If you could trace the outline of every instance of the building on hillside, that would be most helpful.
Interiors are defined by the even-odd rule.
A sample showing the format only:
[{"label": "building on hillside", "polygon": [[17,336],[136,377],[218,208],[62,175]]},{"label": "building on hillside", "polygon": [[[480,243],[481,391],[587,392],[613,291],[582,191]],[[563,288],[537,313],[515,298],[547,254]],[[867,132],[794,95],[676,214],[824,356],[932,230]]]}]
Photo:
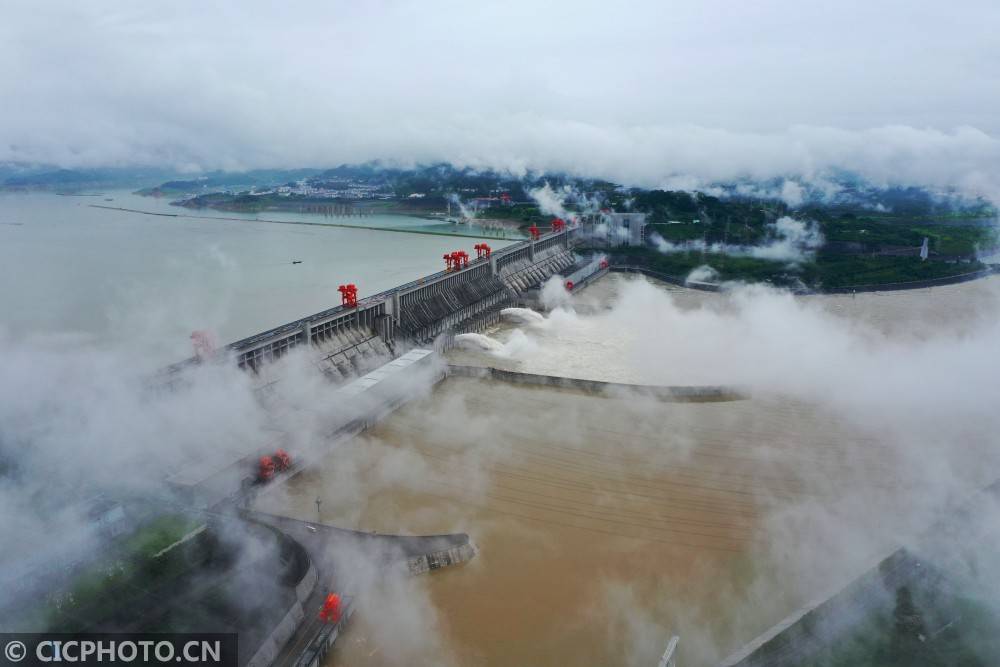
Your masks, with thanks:
[{"label": "building on hillside", "polygon": [[635,246],[641,246],[645,243],[647,222],[645,213],[618,213],[602,211],[596,214],[582,216],[581,221],[585,234],[597,242],[602,243],[610,247]]}]

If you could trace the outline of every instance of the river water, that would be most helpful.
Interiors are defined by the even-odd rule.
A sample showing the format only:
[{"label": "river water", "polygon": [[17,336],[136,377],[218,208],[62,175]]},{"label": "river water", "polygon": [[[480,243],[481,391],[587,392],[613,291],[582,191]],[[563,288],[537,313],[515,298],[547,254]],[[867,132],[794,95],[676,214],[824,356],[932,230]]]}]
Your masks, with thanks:
[{"label": "river water", "polygon": [[[824,403],[767,391],[734,403],[665,404],[626,395],[604,397],[451,378],[428,397],[406,407],[261,502],[260,509],[315,520],[320,498],[320,520],[347,527],[395,533],[469,532],[481,551],[471,563],[411,579],[405,590],[365,591],[357,617],[327,660],[327,665],[655,665],[671,634],[680,634],[681,665],[710,665],[814,595],[829,592],[895,543],[886,517],[903,517],[931,493],[920,471],[904,468],[892,434],[847,419]],[[93,204],[178,213],[164,202],[116,192],[99,197],[60,197],[52,194],[0,195],[0,323],[13,337],[71,335],[73,345],[136,348],[151,366],[187,356],[191,329],[210,328],[225,342],[330,306],[338,301],[337,284],[354,281],[367,295],[440,269],[443,252],[472,246],[472,239],[266,223],[228,214],[200,213],[216,218],[163,217],[93,208]],[[629,289],[630,280],[611,275],[577,297],[581,312],[533,329],[507,324],[491,332],[503,354],[456,350],[449,361],[620,382],[727,383],[747,372],[720,350],[719,363],[689,363],[703,342],[682,327],[710,315],[719,296],[658,285],[688,317],[649,322],[663,329],[666,368],[641,364],[642,341],[626,328],[611,328],[603,313]],[[948,334],[958,347],[1000,312],[996,279],[928,290],[805,299],[833,317],[868,332],[864,340],[921,341]],[[997,458],[974,420],[970,420],[962,461],[947,460],[948,475],[974,486],[989,480]],[[353,220],[361,224],[442,229],[423,221],[385,216]],[[772,304],[760,313],[778,341],[788,312]],[[817,355],[832,384],[843,370]],[[325,219],[276,213],[275,219],[311,222]],[[940,370],[928,365],[929,384]],[[974,404],[974,392],[957,397]],[[835,321],[811,320],[835,329]]]},{"label": "river water", "polygon": [[[1000,464],[990,427],[971,423],[962,435],[960,456],[935,449],[904,423],[919,416],[887,395],[877,399],[887,417],[846,414],[839,376],[860,371],[839,366],[838,346],[845,336],[893,356],[903,371],[914,362],[894,342],[914,344],[946,335],[959,347],[984,323],[1000,317],[996,279],[926,290],[798,299],[808,310],[806,320],[796,320],[787,301],[766,301],[758,310],[767,337],[784,340],[778,327],[801,327],[813,338],[835,329],[828,358],[818,347],[820,390],[803,399],[765,387],[741,402],[661,404],[629,394],[604,397],[461,378],[447,379],[432,395],[399,411],[261,503],[261,509],[314,520],[319,497],[323,522],[390,533],[469,532],[481,551],[471,563],[415,578],[404,596],[367,591],[355,620],[326,665],[655,665],[671,634],[680,635],[680,665],[711,665],[810,599],[830,594],[890,551],[907,526],[923,527],[939,502],[937,471],[965,492],[992,480]],[[727,312],[719,295],[655,284],[654,291],[623,297],[637,279],[610,275],[575,297],[579,313],[552,316],[543,326],[507,323],[488,333],[496,344],[449,353],[450,362],[611,381],[692,384],[770,377],[732,362],[720,348],[716,364],[702,355],[703,344],[680,326],[709,322],[699,330],[719,348],[737,339],[717,330],[728,326],[753,339],[753,318],[714,321],[715,308]],[[664,292],[686,317],[653,313],[645,322],[664,331],[654,342],[669,350],[667,367],[645,364],[632,353],[644,344],[621,310],[621,327],[606,317],[608,307],[624,297],[664,308]],[[847,386],[862,395],[879,370],[866,377],[848,378]],[[927,368],[926,383],[935,387],[941,368]],[[817,397],[836,393],[831,403]]]},{"label": "river water", "polygon": [[[152,367],[191,356],[189,333],[200,328],[213,331],[219,343],[231,341],[339,304],[338,284],[357,283],[362,297],[443,269],[442,254],[461,248],[472,254],[474,239],[318,226],[275,224],[255,221],[256,215],[190,210],[168,205],[168,201],[117,191],[94,196],[62,196],[45,193],[0,195],[0,328],[9,336],[71,337],[75,345],[133,349]],[[259,216],[287,222],[355,224],[396,229],[468,234],[483,230],[392,214],[345,218],[289,213],[269,213]],[[98,208],[93,205],[125,208],[194,217],[167,217]],[[492,247],[503,247],[512,241],[490,240]]]}]

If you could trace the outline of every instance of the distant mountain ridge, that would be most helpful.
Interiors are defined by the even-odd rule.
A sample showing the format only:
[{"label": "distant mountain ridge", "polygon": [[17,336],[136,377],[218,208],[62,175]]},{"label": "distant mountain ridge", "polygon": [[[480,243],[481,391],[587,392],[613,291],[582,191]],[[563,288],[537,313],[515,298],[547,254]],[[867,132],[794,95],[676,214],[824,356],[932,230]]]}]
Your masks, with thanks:
[{"label": "distant mountain ridge", "polygon": [[531,189],[547,184],[571,198],[582,192],[601,192],[610,202],[628,205],[629,200],[655,191],[696,192],[703,197],[740,201],[765,200],[781,201],[793,209],[805,209],[817,205],[847,210],[860,209],[907,216],[996,215],[996,209],[984,199],[970,199],[958,193],[915,187],[875,185],[856,175],[841,171],[814,178],[790,177],[708,184],[693,191],[670,186],[659,189],[631,188],[603,180],[556,173],[532,173],[517,175],[490,169],[477,169],[438,163],[407,168],[375,162],[342,165],[330,168],[262,169],[243,171],[212,171],[193,176],[168,169],[152,167],[115,167],[76,169],[20,163],[0,163],[0,190],[44,190],[125,187],[140,189],[140,193],[177,196],[226,191],[232,192],[305,183],[319,187],[334,187],[348,183],[378,186],[400,198],[418,195],[429,197],[484,197],[504,192],[517,201],[529,201]]}]

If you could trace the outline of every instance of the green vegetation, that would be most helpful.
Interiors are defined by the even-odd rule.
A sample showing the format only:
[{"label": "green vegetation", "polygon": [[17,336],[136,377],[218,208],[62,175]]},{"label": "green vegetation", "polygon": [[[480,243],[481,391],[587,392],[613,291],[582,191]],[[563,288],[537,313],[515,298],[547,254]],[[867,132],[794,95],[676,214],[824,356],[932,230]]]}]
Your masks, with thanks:
[{"label": "green vegetation", "polygon": [[145,525],[125,539],[123,546],[126,557],[137,557],[148,558],[168,547],[202,524],[201,522],[182,515],[169,514],[158,517]]},{"label": "green vegetation", "polygon": [[[459,169],[443,163],[406,170],[374,164],[346,165],[309,175],[305,169],[293,175],[330,194],[323,197],[292,192],[259,194],[204,193],[182,203],[187,206],[255,213],[277,210],[333,215],[344,210],[364,209],[440,218],[454,197],[468,201],[505,195],[513,203],[480,210],[479,218],[509,221],[524,228],[534,224],[545,230],[551,217],[531,201],[530,190],[546,184],[556,191],[568,211],[593,212],[596,208],[647,213],[651,232],[673,243],[702,242],[708,245],[761,246],[776,239],[775,223],[786,215],[807,222],[826,239],[818,253],[797,264],[740,256],[692,252],[661,255],[651,250],[622,250],[630,261],[681,280],[695,268],[707,263],[725,280],[764,281],[779,285],[828,289],[940,279],[985,269],[976,258],[1000,247],[995,228],[980,218],[997,214],[994,208],[982,201],[967,201],[929,193],[919,188],[873,188],[845,174],[840,184],[842,197],[833,203],[808,203],[794,210],[778,198],[748,197],[743,192],[779,192],[782,183],[717,185],[712,191],[722,196],[694,192],[627,188],[602,180],[574,178],[563,174],[542,174],[523,178],[487,170]],[[163,183],[162,191],[234,181],[235,175],[218,174],[201,180]],[[333,199],[336,193],[368,192],[365,199]],[[929,242],[929,258],[922,262],[917,255],[925,237]],[[272,186],[290,181],[293,172],[283,172],[284,181],[271,181]],[[253,180],[262,185],[267,174],[254,173]]]},{"label": "green vegetation", "polygon": [[163,515],[146,524],[131,535],[114,541],[106,555],[77,573],[68,589],[46,605],[47,611],[36,610],[37,614],[47,616],[46,626],[64,632],[83,631],[102,620],[113,619],[121,622],[121,613],[157,587],[166,586],[189,571],[192,564],[203,561],[210,551],[209,539],[192,540],[159,556],[154,556],[199,526],[200,522],[181,515]]},{"label": "green vegetation", "polygon": [[[115,540],[111,548],[72,572],[68,583],[32,608],[18,612],[19,620],[26,619],[30,623],[21,627],[69,633],[90,632],[239,632],[241,644],[246,639],[251,647],[273,628],[295,600],[295,586],[305,572],[309,560],[300,547],[274,529],[254,523],[229,521],[207,527],[168,551],[160,553],[199,525],[180,515],[158,516],[133,535]],[[252,596],[247,595],[247,583],[253,583]]]},{"label": "green vegetation", "polygon": [[795,265],[784,262],[697,252],[661,253],[650,248],[620,248],[608,251],[614,261],[643,267],[681,281],[695,268],[706,264],[718,272],[720,281],[764,282],[783,287],[807,287],[821,289],[846,288],[937,279],[983,270],[986,266],[978,262],[953,263],[922,261],[917,257],[873,256],[831,254],[820,252],[813,261]]},{"label": "green vegetation", "polygon": [[[698,266],[707,265],[717,271],[720,279],[828,289],[932,280],[983,270],[985,266],[975,259],[980,250],[989,251],[1000,244],[994,227],[960,223],[962,216],[954,215],[948,224],[940,224],[940,216],[928,214],[932,208],[919,208],[917,196],[907,192],[909,209],[927,214],[912,219],[843,206],[813,207],[794,216],[817,224],[826,242],[817,254],[798,264],[696,251],[663,254],[651,249],[617,249],[612,253],[619,259],[681,280]],[[784,204],[775,201],[723,200],[698,193],[655,191],[631,192],[633,210],[648,212],[651,232],[672,243],[699,242],[737,246],[755,246],[768,242],[774,222],[790,212]],[[926,262],[915,256],[925,237],[929,240],[930,258]],[[977,208],[968,214],[982,212]]]},{"label": "green vegetation", "polygon": [[484,209],[479,213],[478,217],[484,219],[509,220],[519,222],[523,226],[530,226],[531,224],[544,225],[548,225],[551,220],[551,216],[543,215],[537,206],[525,204],[516,204],[516,205],[505,207],[491,207]]},{"label": "green vegetation", "polygon": [[888,247],[918,247],[926,236],[929,240],[929,247],[932,253],[948,256],[974,256],[979,248],[988,249],[998,244],[994,228],[965,225],[929,225],[911,221],[883,222],[871,217],[856,218],[852,216],[821,222],[821,228],[828,242],[835,242],[863,244],[867,249],[876,250]]},{"label": "green vegetation", "polygon": [[918,665],[922,667],[993,667],[1000,658],[1000,639],[997,635],[1000,619],[996,611],[971,598],[944,594],[912,593],[906,586],[897,589],[894,606],[871,611],[858,625],[852,636],[828,646],[818,655],[804,663],[801,667],[909,667]]},{"label": "green vegetation", "polygon": [[664,254],[648,248],[620,248],[609,251],[593,247],[593,252],[608,252],[614,261],[631,265],[643,267],[681,281],[694,269],[706,264],[719,273],[719,280],[726,281],[739,280],[750,282],[767,282],[782,286],[797,286],[802,279],[802,270],[791,270],[785,263],[746,257],[737,257],[722,255],[703,255],[699,252],[687,252]]},{"label": "green vegetation", "polygon": [[[631,210],[646,212],[651,223],[668,223],[673,222],[692,223],[696,220],[707,229],[720,234],[724,232],[727,225],[758,228],[788,213],[788,207],[780,201],[750,201],[742,199],[722,199],[701,193],[655,190],[646,191],[632,190],[630,194]],[[622,197],[612,198],[613,203]]]},{"label": "green vegetation", "polygon": [[971,262],[951,263],[932,261],[923,261],[918,257],[871,256],[826,254],[821,252],[814,263],[803,267],[804,280],[807,284],[822,288],[843,288],[847,287],[911,282],[938,279],[985,270],[987,266],[977,261]]}]

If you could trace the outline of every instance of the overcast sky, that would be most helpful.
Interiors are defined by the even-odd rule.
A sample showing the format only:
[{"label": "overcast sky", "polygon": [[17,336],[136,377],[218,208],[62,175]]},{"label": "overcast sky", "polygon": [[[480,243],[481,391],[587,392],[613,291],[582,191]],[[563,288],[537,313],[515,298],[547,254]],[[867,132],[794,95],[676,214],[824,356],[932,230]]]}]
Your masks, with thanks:
[{"label": "overcast sky", "polygon": [[6,0],[0,32],[0,160],[44,161],[65,165],[160,164],[188,169],[331,165],[373,159],[408,162],[437,160],[514,169],[566,169],[641,185],[801,174],[809,177],[838,166],[880,181],[959,187],[1000,194],[1000,7],[998,0],[835,0],[591,2],[250,2],[24,2]]}]

